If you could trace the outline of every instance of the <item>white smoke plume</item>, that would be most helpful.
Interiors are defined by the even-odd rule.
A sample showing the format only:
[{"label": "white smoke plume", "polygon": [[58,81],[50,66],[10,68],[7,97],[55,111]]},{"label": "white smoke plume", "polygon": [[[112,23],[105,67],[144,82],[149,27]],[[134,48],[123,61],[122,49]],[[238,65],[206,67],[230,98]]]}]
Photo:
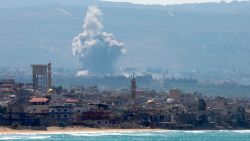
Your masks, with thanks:
[{"label": "white smoke plume", "polygon": [[90,73],[86,70],[82,70],[77,72],[76,76],[88,76],[89,74]]},{"label": "white smoke plume", "polygon": [[114,73],[115,69],[115,64],[120,55],[125,54],[126,51],[123,43],[116,40],[113,34],[105,32],[102,32],[103,27],[102,20],[102,13],[100,9],[99,9],[95,6],[89,6],[88,10],[84,19],[83,30],[84,31],[75,37],[74,37],[72,45],[73,47],[73,55],[79,58],[79,59],[83,66],[84,71],[93,74],[101,75]]}]

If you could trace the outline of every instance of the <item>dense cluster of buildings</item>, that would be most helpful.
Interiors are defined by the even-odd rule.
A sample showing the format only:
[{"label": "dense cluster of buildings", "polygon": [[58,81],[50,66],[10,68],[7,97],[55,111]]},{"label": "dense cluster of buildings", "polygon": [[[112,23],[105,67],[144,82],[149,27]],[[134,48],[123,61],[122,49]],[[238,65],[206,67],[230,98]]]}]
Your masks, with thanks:
[{"label": "dense cluster of buildings", "polygon": [[70,89],[64,89],[61,87],[52,87],[51,72],[51,63],[47,65],[32,65],[33,71],[33,84],[25,84],[17,83],[13,80],[4,80],[0,81],[0,125],[15,128],[25,127],[35,129],[45,129],[49,126],[58,126],[62,127],[71,126],[79,126],[101,128],[153,128],[176,129],[235,129],[250,128],[250,100],[233,98],[217,97],[211,97],[203,96],[198,93],[184,93],[177,89],[173,89],[167,92],[156,92],[152,90],[142,89],[137,89],[136,84],[136,78],[133,76],[131,80],[131,86],[129,89],[113,90],[104,90],[100,91],[96,86],[89,87],[75,86]]}]

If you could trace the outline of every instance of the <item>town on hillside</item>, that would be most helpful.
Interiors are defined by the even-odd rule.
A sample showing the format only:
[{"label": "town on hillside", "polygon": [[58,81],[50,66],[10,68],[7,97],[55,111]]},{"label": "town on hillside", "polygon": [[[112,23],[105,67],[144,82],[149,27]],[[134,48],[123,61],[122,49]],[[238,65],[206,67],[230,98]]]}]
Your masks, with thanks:
[{"label": "town on hillside", "polygon": [[217,96],[213,97],[209,96],[205,96],[199,93],[187,93],[175,88],[168,91],[161,92],[157,92],[153,90],[137,88],[136,76],[132,74],[130,88],[124,89],[117,89],[101,90],[96,86],[78,86],[72,85],[70,89],[66,89],[60,86],[59,87],[53,86],[51,63],[48,64],[38,64],[32,65],[32,84],[22,83],[16,83],[14,79],[4,79],[0,81],[0,125],[9,127],[15,129],[40,129],[45,130],[50,126],[57,126],[61,127],[76,126],[98,128],[114,128],[118,129],[147,128],[178,129],[250,129],[250,100],[241,98],[233,98]]}]

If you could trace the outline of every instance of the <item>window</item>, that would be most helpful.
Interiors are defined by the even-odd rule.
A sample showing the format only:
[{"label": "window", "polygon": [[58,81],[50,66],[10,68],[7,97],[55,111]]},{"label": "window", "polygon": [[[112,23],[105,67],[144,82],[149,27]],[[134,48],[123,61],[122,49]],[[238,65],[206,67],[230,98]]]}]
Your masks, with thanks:
[{"label": "window", "polygon": [[67,112],[69,110],[65,109],[64,108],[64,112]]}]

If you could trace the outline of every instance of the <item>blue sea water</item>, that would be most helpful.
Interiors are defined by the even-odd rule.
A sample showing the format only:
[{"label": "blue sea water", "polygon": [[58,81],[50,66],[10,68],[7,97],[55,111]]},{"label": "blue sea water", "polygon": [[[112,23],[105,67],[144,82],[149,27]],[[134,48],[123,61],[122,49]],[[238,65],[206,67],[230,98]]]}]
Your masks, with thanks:
[{"label": "blue sea water", "polygon": [[75,133],[71,132],[60,134],[62,133],[50,134],[0,134],[0,140],[11,140],[16,141],[14,140],[25,141],[37,140],[44,141],[250,141],[250,130],[229,131],[225,130],[220,130],[222,131],[167,131],[145,132],[98,132],[94,133],[86,132],[79,132]]}]

